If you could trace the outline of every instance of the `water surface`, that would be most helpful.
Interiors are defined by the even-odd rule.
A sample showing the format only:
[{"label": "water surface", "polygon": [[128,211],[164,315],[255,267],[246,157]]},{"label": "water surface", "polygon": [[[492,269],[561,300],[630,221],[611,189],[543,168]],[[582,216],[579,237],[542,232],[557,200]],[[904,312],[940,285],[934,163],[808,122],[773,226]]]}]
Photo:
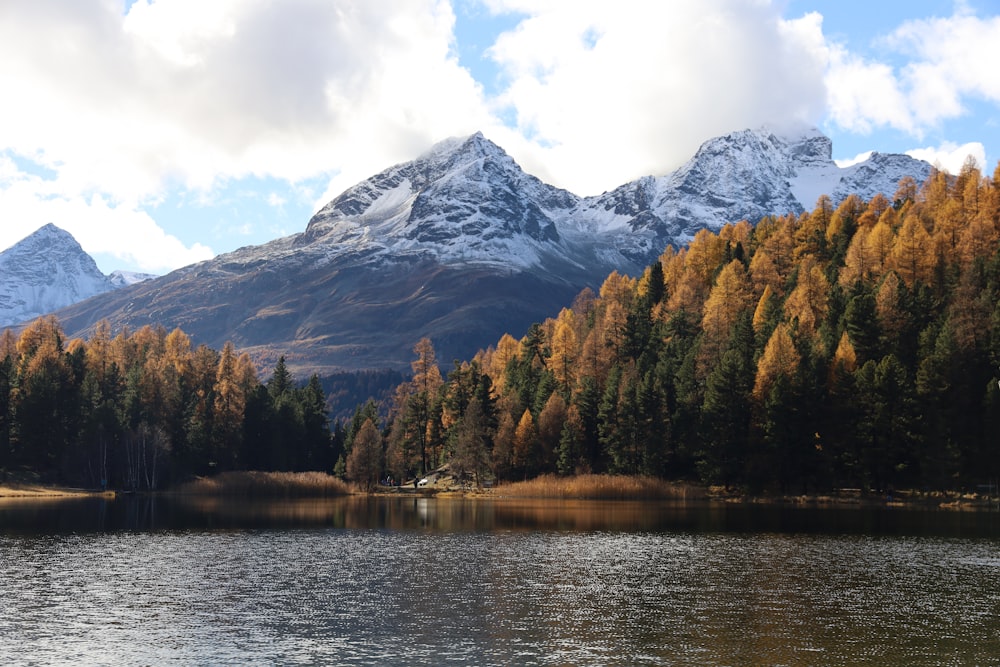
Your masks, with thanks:
[{"label": "water surface", "polygon": [[0,503],[0,664],[662,664],[745,665],[752,664],[991,665],[1000,657],[1000,536],[997,513],[621,503],[478,501],[410,498],[250,504],[218,501],[170,502],[143,500]]}]

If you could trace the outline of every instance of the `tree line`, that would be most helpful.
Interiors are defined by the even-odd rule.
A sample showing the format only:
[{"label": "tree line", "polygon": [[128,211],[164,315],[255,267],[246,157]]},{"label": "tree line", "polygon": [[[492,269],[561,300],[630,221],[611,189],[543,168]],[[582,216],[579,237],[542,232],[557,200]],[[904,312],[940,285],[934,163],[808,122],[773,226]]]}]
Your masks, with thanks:
[{"label": "tree line", "polygon": [[32,471],[51,481],[88,486],[135,490],[156,489],[183,478],[235,469],[286,470],[332,470],[342,451],[343,431],[338,427],[331,431],[324,392],[315,375],[303,387],[294,383],[281,358],[268,383],[261,383],[247,354],[237,354],[230,342],[220,352],[201,345],[194,347],[185,332],[149,326],[112,335],[107,321],[98,324],[90,340],[66,339],[54,316],[37,319],[16,336],[9,328],[0,335],[0,471]]},{"label": "tree line", "polygon": [[788,493],[847,487],[882,490],[896,487],[950,489],[989,483],[1000,477],[1000,195],[1000,165],[990,179],[970,159],[956,177],[936,169],[924,185],[904,178],[892,200],[879,195],[867,202],[852,194],[836,207],[823,195],[811,212],[728,224],[717,233],[701,230],[685,249],[670,248],[638,278],[611,273],[596,294],[588,289],[558,315],[532,327],[520,341],[509,335],[441,377],[430,340],[417,344],[412,379],[398,387],[387,418],[381,422],[373,410],[362,453],[349,451],[359,463],[350,471],[359,481],[387,473],[401,479],[446,465],[469,480],[526,478],[545,473],[599,472],[655,475],[752,490]]}]

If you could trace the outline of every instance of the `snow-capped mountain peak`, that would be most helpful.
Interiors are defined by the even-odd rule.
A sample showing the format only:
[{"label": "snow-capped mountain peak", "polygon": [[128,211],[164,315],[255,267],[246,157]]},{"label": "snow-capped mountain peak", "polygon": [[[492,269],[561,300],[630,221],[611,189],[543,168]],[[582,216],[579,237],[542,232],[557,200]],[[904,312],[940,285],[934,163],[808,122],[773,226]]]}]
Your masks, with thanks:
[{"label": "snow-capped mountain peak", "polygon": [[94,296],[152,278],[151,274],[117,271],[107,277],[102,273],[91,256],[86,253],[71,234],[53,224],[48,223],[0,254],[0,328],[22,323]]},{"label": "snow-capped mountain peak", "polygon": [[0,253],[0,326],[7,326],[26,321],[112,289],[109,279],[100,271],[92,258],[82,249],[73,236],[52,224],[47,224],[10,248]]},{"label": "snow-capped mountain peak", "polygon": [[599,196],[583,198],[546,184],[524,172],[510,156],[481,133],[443,140],[414,160],[390,168],[346,190],[317,213],[293,245],[298,248],[319,244],[326,259],[346,253],[363,253],[373,261],[380,257],[422,256],[447,264],[499,265],[521,270],[555,260],[607,269],[635,271],[652,261],[667,244],[683,244],[702,228],[718,229],[726,223],[811,210],[821,194],[829,194],[836,204],[853,191],[868,199],[879,191],[891,196],[900,177],[910,175],[920,182],[928,176],[930,166],[906,156],[879,157],[842,170],[832,159],[832,142],[815,127],[781,131],[764,127],[738,131],[706,141],[686,164],[666,175],[643,177]]},{"label": "snow-capped mountain peak", "polygon": [[[579,215],[591,220],[591,228],[610,232],[619,227],[618,242],[624,255],[639,258],[645,248],[684,243],[701,228],[718,229],[727,223],[746,219],[753,223],[768,215],[798,214],[814,207],[820,195],[828,194],[836,205],[852,192],[867,200],[879,193],[892,197],[902,176],[909,176],[922,183],[930,174],[931,165],[904,155],[872,155],[868,160],[842,169],[832,160],[832,142],[816,128],[780,132],[764,127],[756,130],[743,130],[706,141],[689,161],[673,172],[662,176],[640,179],[581,203]],[[645,239],[639,247],[631,247],[638,239]]]},{"label": "snow-capped mountain peak", "polygon": [[120,270],[116,270],[107,276],[113,288],[117,289],[155,278],[157,275],[148,273]]},{"label": "snow-capped mountain peak", "polygon": [[295,241],[298,246],[322,241],[329,252],[356,250],[380,253],[432,255],[442,261],[493,264],[514,262],[520,267],[539,263],[541,246],[558,247],[558,219],[577,203],[578,198],[525,173],[505,151],[478,133],[468,137],[445,139],[413,161],[394,166],[346,190],[317,213],[308,224],[306,232]]}]

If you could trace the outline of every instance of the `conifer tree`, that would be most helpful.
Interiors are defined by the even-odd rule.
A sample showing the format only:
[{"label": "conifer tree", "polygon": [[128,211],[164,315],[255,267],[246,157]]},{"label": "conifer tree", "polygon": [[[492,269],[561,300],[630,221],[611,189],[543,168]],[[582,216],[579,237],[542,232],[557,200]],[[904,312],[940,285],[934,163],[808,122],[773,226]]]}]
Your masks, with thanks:
[{"label": "conifer tree", "polygon": [[366,419],[358,431],[346,460],[346,472],[347,478],[355,482],[366,492],[371,492],[377,485],[383,470],[383,454],[382,439],[376,427],[370,419]]},{"label": "conifer tree", "polygon": [[481,487],[489,467],[489,432],[487,419],[483,412],[482,402],[474,400],[469,402],[464,411],[458,424],[452,464],[452,471],[460,480],[470,475],[475,486]]},{"label": "conifer tree", "polygon": [[753,334],[748,314],[743,315],[733,326],[732,343],[708,374],[701,414],[704,440],[699,456],[699,471],[704,481],[731,487],[745,482],[746,452],[752,421],[752,406],[751,397],[754,379],[754,357]]}]

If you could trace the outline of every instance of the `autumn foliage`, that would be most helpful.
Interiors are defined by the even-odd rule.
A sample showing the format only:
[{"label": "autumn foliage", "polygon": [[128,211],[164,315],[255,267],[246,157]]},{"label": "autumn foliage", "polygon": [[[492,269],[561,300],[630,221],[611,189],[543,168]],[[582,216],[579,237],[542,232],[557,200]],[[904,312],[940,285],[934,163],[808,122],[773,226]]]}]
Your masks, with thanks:
[{"label": "autumn foliage", "polygon": [[249,358],[227,343],[221,352],[194,345],[183,331],[148,327],[112,335],[107,321],[98,324],[90,340],[67,340],[53,316],[32,321],[18,336],[8,329],[0,333],[0,471],[31,471],[53,481],[96,488],[139,490],[156,489],[191,476],[241,469],[297,471],[333,469],[340,434],[330,432],[325,396],[316,377],[303,387],[294,386],[281,360],[267,384],[261,383]]},{"label": "autumn foliage", "polygon": [[462,442],[464,459],[476,461],[476,474],[519,481],[545,474],[602,473],[654,476],[789,493],[847,486],[867,490],[899,487],[968,488],[1000,478],[1000,388],[997,381],[1000,353],[1000,166],[991,179],[969,161],[957,177],[936,171],[923,186],[905,178],[892,200],[880,195],[868,202],[852,195],[836,206],[823,195],[812,212],[727,225],[718,233],[701,230],[686,248],[670,248],[637,279],[612,272],[596,294],[589,290],[553,318],[533,326],[520,341],[508,335],[470,361],[460,363],[430,394],[413,385],[399,397],[386,430],[400,435],[396,445],[411,452],[398,463],[414,474],[449,462]]}]

